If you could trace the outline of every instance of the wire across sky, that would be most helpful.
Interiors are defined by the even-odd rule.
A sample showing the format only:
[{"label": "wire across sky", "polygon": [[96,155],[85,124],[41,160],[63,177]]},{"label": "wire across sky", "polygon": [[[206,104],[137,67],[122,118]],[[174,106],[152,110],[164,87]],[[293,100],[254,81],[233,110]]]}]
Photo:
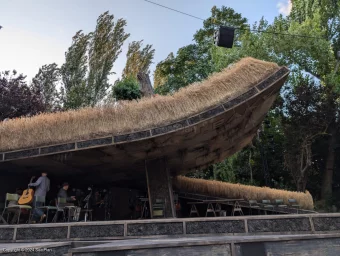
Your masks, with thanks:
[{"label": "wire across sky", "polygon": [[[310,36],[307,35],[293,34],[277,32],[268,31],[260,30],[248,29],[238,28],[234,28],[240,30],[244,30],[260,33],[264,33],[278,35],[287,36],[304,38],[321,39],[325,39],[327,38]],[[157,3],[149,0],[144,0],[144,1],[149,3],[169,10],[175,12],[185,15],[198,20],[204,21],[205,19],[198,17],[182,11]]]}]

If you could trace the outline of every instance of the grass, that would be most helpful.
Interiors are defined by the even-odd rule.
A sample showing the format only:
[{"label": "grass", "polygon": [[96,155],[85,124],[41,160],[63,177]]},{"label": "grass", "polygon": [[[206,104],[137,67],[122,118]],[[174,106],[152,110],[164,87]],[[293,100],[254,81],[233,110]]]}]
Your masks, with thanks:
[{"label": "grass", "polygon": [[283,199],[284,203],[288,205],[288,199],[296,199],[301,208],[304,209],[313,210],[314,208],[313,199],[310,193],[307,190],[305,193],[275,189],[266,187],[261,187],[245,185],[209,180],[198,179],[190,178],[182,176],[178,176],[174,178],[173,183],[174,188],[179,190],[184,191],[191,193],[203,194],[205,195],[235,199],[241,198],[247,200],[256,200],[259,202],[266,199],[271,200],[279,199]]},{"label": "grass", "polygon": [[238,96],[280,68],[276,64],[262,61],[251,58],[245,58],[240,61],[231,67],[213,75],[206,80],[200,83],[193,84],[182,89],[172,95],[162,96],[157,96],[150,98],[145,98],[139,101],[121,102],[117,106],[109,105],[92,108],[86,108],[78,110],[38,115],[30,118],[20,118],[0,123],[0,152],[64,143],[69,141],[84,140],[111,134],[120,134],[143,130],[168,124],[193,115],[227,100]]}]

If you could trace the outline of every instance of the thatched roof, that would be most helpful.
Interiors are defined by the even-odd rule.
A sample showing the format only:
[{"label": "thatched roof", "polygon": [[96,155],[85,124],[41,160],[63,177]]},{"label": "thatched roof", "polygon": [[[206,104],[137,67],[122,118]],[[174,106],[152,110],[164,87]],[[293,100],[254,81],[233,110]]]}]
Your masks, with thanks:
[{"label": "thatched roof", "polygon": [[172,95],[164,96],[159,96],[143,99],[139,101],[123,102],[117,107],[110,105],[102,107],[79,109],[81,110],[38,115],[30,118],[21,118],[0,123],[0,152],[64,143],[70,141],[85,140],[102,136],[121,134],[148,129],[165,125],[194,115],[230,99],[240,95],[279,69],[276,64],[262,61],[251,58],[245,58],[230,68],[226,69],[219,73],[214,74],[205,81],[188,86],[184,88]]},{"label": "thatched roof", "polygon": [[306,193],[300,192],[289,191],[265,187],[249,186],[251,185],[234,184],[226,182],[190,178],[182,176],[178,176],[173,179],[173,185],[175,189],[191,193],[195,193],[213,197],[232,198],[241,198],[247,200],[256,200],[259,202],[262,200],[270,200],[283,199],[284,203],[288,205],[288,199],[296,199],[301,208],[308,210],[313,210],[314,206],[313,199],[310,193],[308,191],[304,192]]}]

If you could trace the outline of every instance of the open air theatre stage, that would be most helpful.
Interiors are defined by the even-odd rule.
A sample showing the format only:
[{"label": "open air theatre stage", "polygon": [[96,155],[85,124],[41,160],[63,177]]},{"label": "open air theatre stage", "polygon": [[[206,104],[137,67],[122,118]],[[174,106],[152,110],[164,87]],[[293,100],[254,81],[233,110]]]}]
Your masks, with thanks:
[{"label": "open air theatre stage", "polygon": [[[30,242],[30,247],[41,248],[53,248],[55,255],[61,255],[73,247],[69,252],[73,255],[168,255],[229,255],[265,255],[270,252],[274,255],[283,255],[281,249],[284,245],[287,253],[296,253],[303,249],[316,255],[339,255],[340,251],[339,243],[340,215],[284,215],[179,219],[175,218],[171,177],[206,167],[213,163],[218,162],[238,151],[250,143],[257,132],[265,116],[275,100],[289,73],[289,69],[277,67],[256,82],[252,81],[247,89],[233,95],[224,101],[198,112],[192,113],[185,118],[160,126],[124,134],[112,134],[102,137],[92,137],[87,140],[75,140],[57,144],[11,150],[0,153],[0,171],[9,170],[17,174],[25,172],[31,174],[46,170],[62,178],[79,182],[85,185],[99,183],[124,183],[128,187],[143,188],[147,186],[150,206],[151,210],[156,198],[165,198],[167,203],[165,219],[75,223],[65,223],[30,225],[0,225],[0,246],[8,249],[26,246],[23,242]],[[124,241],[107,241],[114,239],[124,239]],[[247,65],[258,65],[251,61]]]}]

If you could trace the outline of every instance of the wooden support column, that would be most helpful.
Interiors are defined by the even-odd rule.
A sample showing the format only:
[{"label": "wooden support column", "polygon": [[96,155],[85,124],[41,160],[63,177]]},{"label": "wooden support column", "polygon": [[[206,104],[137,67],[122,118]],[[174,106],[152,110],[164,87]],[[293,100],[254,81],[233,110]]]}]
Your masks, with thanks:
[{"label": "wooden support column", "polygon": [[151,218],[153,218],[152,211],[152,207],[156,200],[157,199],[165,200],[165,218],[171,218],[175,217],[175,210],[174,205],[172,185],[171,178],[169,174],[169,171],[166,165],[166,160],[163,158],[159,158],[161,159],[147,160],[145,162],[146,175],[147,181],[148,191],[150,211]]}]

